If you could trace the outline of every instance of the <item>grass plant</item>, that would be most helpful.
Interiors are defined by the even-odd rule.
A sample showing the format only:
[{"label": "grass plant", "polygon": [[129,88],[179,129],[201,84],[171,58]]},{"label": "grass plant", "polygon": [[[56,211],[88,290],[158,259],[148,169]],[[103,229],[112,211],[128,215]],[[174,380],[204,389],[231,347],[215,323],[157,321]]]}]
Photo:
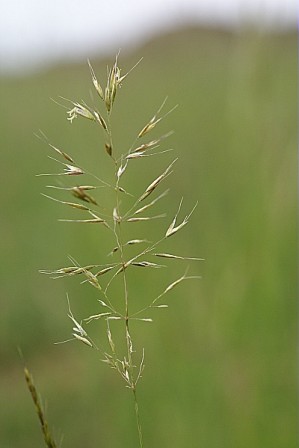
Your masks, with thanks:
[{"label": "grass plant", "polygon": [[[262,446],[266,448],[298,447],[297,352],[297,254],[295,241],[297,237],[297,107],[297,32],[263,33],[252,30],[227,31],[189,28],[161,36],[126,57],[121,53],[121,64],[125,72],[143,55],[144,61],[127,79],[117,97],[111,118],[115,148],[126,148],[136,130],[142,128],[167,94],[169,108],[179,102],[180,106],[147,136],[164,135],[171,128],[176,132],[163,143],[180,151],[175,170],[160,186],[172,192],[157,202],[155,214],[166,212],[170,218],[184,196],[182,212],[191,210],[197,198],[200,204],[186,228],[164,242],[172,245],[172,253],[203,255],[208,262],[199,263],[202,280],[179,285],[167,296],[169,309],[152,309],[153,324],[131,320],[131,329],[138,354],[144,346],[146,368],[138,389],[145,446],[170,447],[250,448]],[[100,233],[100,225],[58,223],[56,218],[76,217],[80,211],[44,198],[40,192],[63,199],[65,191],[44,188],[46,178],[34,174],[56,168],[46,155],[50,149],[32,135],[41,128],[53,143],[71,153],[76,161],[108,180],[112,159],[105,155],[99,126],[83,118],[69,125],[64,110],[48,99],[63,96],[85,101],[90,105],[88,66],[81,64],[62,64],[32,74],[0,77],[2,162],[1,264],[0,285],[2,303],[0,317],[1,351],[0,392],[3,404],[0,414],[0,447],[39,448],[43,443],[20,368],[20,357],[16,347],[20,347],[41,394],[47,401],[47,417],[58,444],[63,435],[63,446],[77,448],[97,446],[119,448],[136,446],[135,414],[131,399],[132,392],[121,384],[122,379],[100,362],[97,352],[76,341],[58,347],[52,343],[68,337],[66,290],[74,316],[90,316],[96,307],[97,290],[78,283],[79,275],[55,281],[38,273],[38,269],[67,266],[66,254],[70,254],[83,265],[95,264],[114,247],[113,232]],[[163,259],[172,269],[127,269],[131,312],[160,293],[166,285],[185,272],[180,261]],[[123,177],[129,192],[140,190],[172,160],[170,152],[157,157],[136,159],[136,169],[127,169]],[[155,241],[169,223],[163,219],[139,223],[150,241]],[[93,339],[105,342],[105,323],[102,319],[86,326]],[[102,81],[108,62],[93,56],[92,65]],[[122,226],[129,240],[137,236],[137,224]],[[111,285],[110,291],[119,303],[123,297],[117,293],[121,275]],[[110,321],[114,339],[123,331],[123,323]],[[115,193],[106,187],[100,201],[114,199]],[[80,179],[84,177],[60,176],[52,182]],[[125,247],[132,256],[138,245]],[[122,204],[132,199],[124,194]],[[88,191],[95,198],[97,190]],[[118,257],[117,251],[109,260]]]},{"label": "grass plant", "polygon": [[[72,328],[70,337],[60,343],[75,341],[85,345],[120,376],[125,386],[131,391],[134,405],[139,448],[144,446],[137,391],[145,366],[145,350],[138,342],[138,332],[131,330],[137,321],[147,325],[153,321],[153,312],[168,308],[167,297],[172,290],[187,280],[201,278],[189,272],[191,262],[203,260],[192,255],[173,253],[167,246],[187,225],[196,205],[182,215],[184,204],[183,199],[178,199],[177,208],[170,219],[164,211],[155,212],[156,207],[167,200],[169,189],[161,189],[173,171],[177,158],[161,162],[158,173],[151,173],[151,159],[172,154],[172,149],[163,146],[170,133],[154,135],[161,121],[174,111],[176,105],[165,112],[166,98],[151,118],[133,136],[131,145],[126,149],[124,144],[114,144],[115,131],[111,119],[120,88],[131,71],[123,75],[119,66],[117,56],[113,65],[107,72],[107,80],[104,88],[98,79],[92,65],[88,62],[96,98],[92,98],[92,107],[84,101],[73,101],[64,99],[70,124],[78,118],[85,120],[98,127],[101,132],[101,169],[91,171],[55,144],[41,130],[37,135],[52,151],[50,158],[56,165],[53,173],[40,174],[57,180],[46,186],[51,193],[44,196],[68,209],[74,209],[76,215],[59,220],[70,224],[82,226],[82,240],[89,226],[98,226],[99,243],[107,238],[113,242],[109,253],[102,253],[97,263],[85,264],[69,255],[69,266],[39,271],[55,279],[74,276],[80,278],[82,282],[96,289],[96,304],[94,313],[82,319],[74,315],[71,306],[72,297],[67,296],[68,314]],[[146,303],[139,300],[134,290],[134,282],[140,271],[149,270],[147,289],[154,290],[155,275],[150,274],[174,262],[186,264],[181,269],[181,275],[170,279],[163,289]],[[48,434],[48,430],[30,374],[25,370],[26,381],[37,409],[47,446],[56,446]],[[127,173],[140,173],[141,169],[151,176],[150,182],[145,181],[141,190],[132,191],[126,180]],[[159,239],[151,241],[146,225],[155,226],[157,220],[165,220],[164,230]],[[90,330],[90,323],[98,325],[103,334],[99,337],[98,329],[95,338]]]}]

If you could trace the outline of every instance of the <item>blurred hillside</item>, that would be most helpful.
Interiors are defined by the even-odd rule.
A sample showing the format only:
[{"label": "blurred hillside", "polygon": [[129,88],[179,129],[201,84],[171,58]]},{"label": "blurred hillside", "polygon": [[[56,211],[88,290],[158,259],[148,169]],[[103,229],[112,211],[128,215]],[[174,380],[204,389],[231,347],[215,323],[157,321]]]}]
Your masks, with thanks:
[{"label": "blurred hillside", "polygon": [[[176,131],[164,144],[176,151],[141,164],[136,176],[130,179],[129,189],[142,188],[175,157],[179,157],[174,173],[166,182],[171,190],[161,207],[167,210],[167,220],[145,228],[154,235],[164,230],[184,196],[184,214],[198,201],[198,206],[189,224],[167,249],[173,253],[203,257],[206,261],[192,266],[192,273],[202,275],[202,280],[185,283],[168,297],[169,309],[155,316],[153,325],[136,326],[136,336],[146,353],[146,367],[140,390],[140,402],[146,447],[269,448],[295,447],[297,435],[296,354],[296,144],[297,140],[296,33],[262,34],[249,29],[233,33],[206,29],[186,29],[159,37],[134,53],[119,57],[124,73],[142,57],[143,61],[126,80],[117,99],[113,120],[116,146],[126,148],[168,95],[167,107],[179,106],[152,135],[158,136],[172,129]],[[84,317],[98,311],[93,291],[76,279],[52,280],[38,273],[39,269],[66,266],[68,253],[83,264],[96,263],[112,248],[103,230],[73,227],[56,219],[71,217],[67,210],[41,196],[50,179],[34,175],[58,169],[48,157],[49,149],[33,135],[41,128],[52,142],[99,175],[106,175],[109,164],[103,149],[102,135],[87,121],[67,122],[65,110],[49,99],[61,102],[60,96],[90,103],[91,82],[87,64],[60,67],[25,78],[0,78],[1,188],[1,248],[0,293],[1,377],[0,446],[6,448],[30,448],[43,445],[36,416],[22,377],[22,364],[17,349],[21,350],[47,403],[49,417],[58,439],[64,434],[63,447],[136,447],[133,407],[119,379],[86,348],[73,343],[55,347],[54,341],[68,339],[71,328],[67,318],[66,291],[70,296],[74,315]],[[161,278],[154,272],[154,284],[159,290],[183,272],[183,267],[170,265]],[[142,273],[131,294],[146,301],[153,278]],[[92,60],[95,71],[103,81],[108,61]]]}]

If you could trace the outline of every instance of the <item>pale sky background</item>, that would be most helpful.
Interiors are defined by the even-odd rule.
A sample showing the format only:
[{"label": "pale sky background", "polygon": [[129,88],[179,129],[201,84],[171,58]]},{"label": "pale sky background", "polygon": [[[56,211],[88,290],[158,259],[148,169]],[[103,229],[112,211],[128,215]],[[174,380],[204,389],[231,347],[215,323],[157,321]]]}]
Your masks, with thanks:
[{"label": "pale sky background", "polygon": [[133,45],[139,45],[156,33],[173,27],[178,24],[209,24],[230,27],[238,27],[245,22],[254,22],[264,29],[269,27],[276,28],[295,27],[297,19],[297,0],[102,0],[0,0],[0,72],[10,73],[28,71],[62,60],[85,59],[96,52],[100,55],[121,49],[125,50]]}]

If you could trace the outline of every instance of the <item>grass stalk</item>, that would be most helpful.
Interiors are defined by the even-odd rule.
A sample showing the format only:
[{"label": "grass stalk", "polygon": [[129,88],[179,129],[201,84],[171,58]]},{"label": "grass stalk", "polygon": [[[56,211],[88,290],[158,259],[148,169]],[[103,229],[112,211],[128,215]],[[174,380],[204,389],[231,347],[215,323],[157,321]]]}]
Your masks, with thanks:
[{"label": "grass stalk", "polygon": [[140,421],[139,408],[137,397],[137,394],[135,386],[132,390],[134,395],[135,412],[137,427],[139,439],[139,444],[140,448],[143,448],[143,438],[142,429]]}]

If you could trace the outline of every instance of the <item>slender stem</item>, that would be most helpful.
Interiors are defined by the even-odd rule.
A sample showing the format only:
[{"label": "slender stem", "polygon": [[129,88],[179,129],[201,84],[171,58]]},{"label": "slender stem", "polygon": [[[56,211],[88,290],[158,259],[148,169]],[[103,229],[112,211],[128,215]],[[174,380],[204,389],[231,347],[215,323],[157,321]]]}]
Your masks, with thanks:
[{"label": "slender stem", "polygon": [[[142,430],[140,420],[139,410],[137,398],[136,387],[136,383],[134,377],[134,368],[132,356],[132,342],[130,334],[129,323],[129,308],[128,291],[126,275],[125,268],[123,274],[124,285],[125,307],[125,316],[126,336],[126,340],[128,361],[130,369],[131,385],[134,397],[134,402],[136,422],[138,432],[139,440],[139,444],[140,448],[143,448],[143,443]],[[121,223],[119,223],[119,240],[121,261],[124,267],[125,263],[123,251],[123,245],[121,231]]]},{"label": "slender stem", "polygon": [[[120,217],[119,221],[115,221],[114,230],[115,235],[117,244],[119,249],[121,266],[123,266],[123,274],[124,296],[125,311],[124,315],[125,325],[125,333],[127,352],[130,380],[130,385],[133,392],[134,398],[134,403],[136,422],[139,440],[139,447],[143,448],[143,443],[142,430],[140,420],[139,410],[136,391],[136,382],[134,376],[134,365],[132,355],[132,339],[130,334],[129,321],[129,300],[128,289],[125,265],[126,263],[124,253],[124,245],[122,235],[122,221],[120,211],[119,188],[119,178],[117,178],[115,192],[116,190],[116,206],[117,216]],[[111,145],[112,145],[112,135],[110,121],[108,117],[109,128],[108,133]],[[116,171],[118,163],[116,160]]]},{"label": "slender stem", "polygon": [[135,413],[137,425],[138,432],[139,438],[139,444],[140,448],[143,448],[143,438],[141,425],[140,420],[139,410],[137,398],[136,389],[134,386],[133,390],[135,407]]}]

